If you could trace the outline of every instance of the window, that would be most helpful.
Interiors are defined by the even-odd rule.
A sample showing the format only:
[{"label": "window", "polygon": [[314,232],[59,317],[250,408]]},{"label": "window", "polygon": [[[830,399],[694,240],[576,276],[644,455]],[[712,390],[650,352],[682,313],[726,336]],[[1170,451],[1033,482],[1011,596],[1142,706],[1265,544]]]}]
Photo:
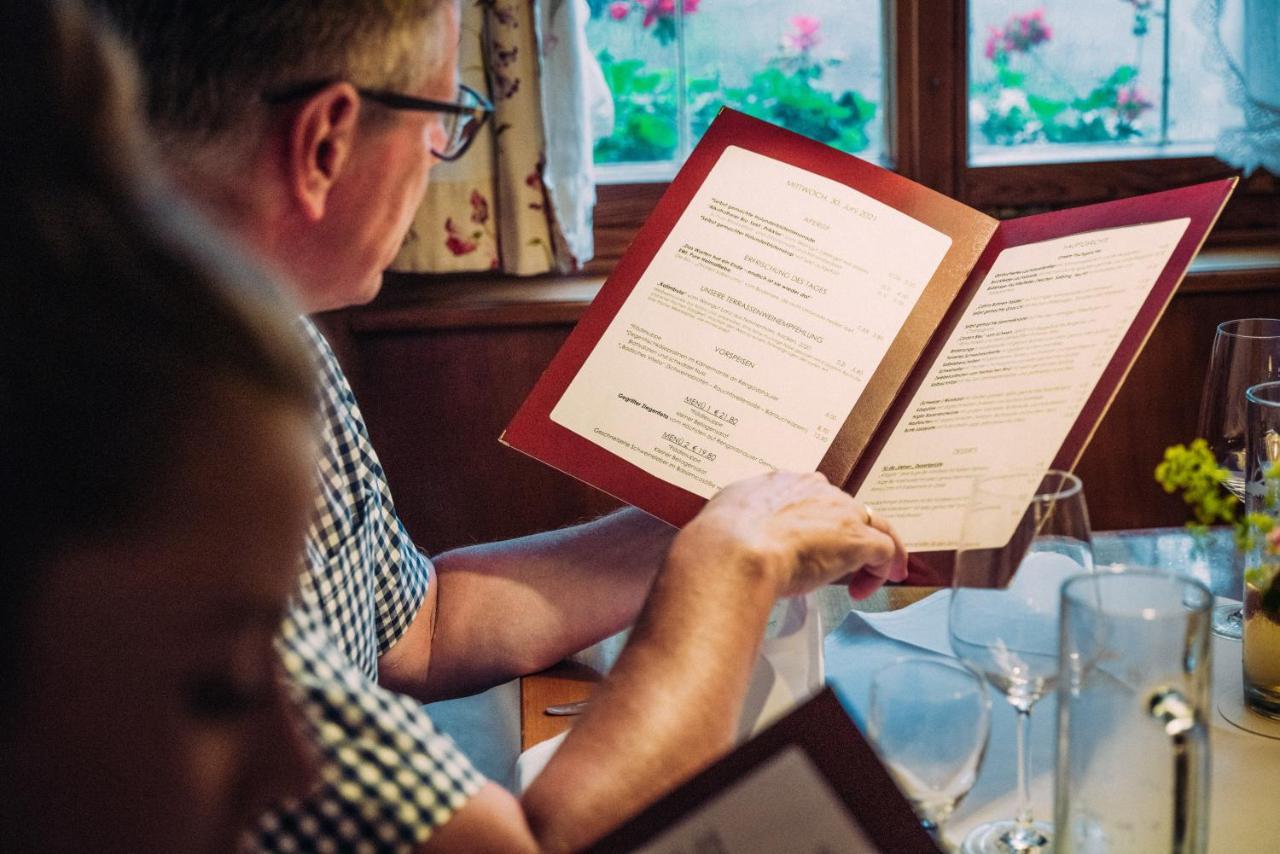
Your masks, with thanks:
[{"label": "window", "polygon": [[[606,271],[621,253],[720,101],[806,133],[769,99],[764,75],[782,72],[802,54],[815,63],[837,60],[807,82],[826,102],[855,104],[857,118],[838,131],[852,151],[998,216],[1096,201],[1224,176],[1234,171],[1211,156],[1217,131],[1241,120],[1215,75],[1205,65],[1206,42],[1194,18],[1200,0],[745,0],[590,0],[594,14],[587,36],[606,69],[617,107],[614,135],[597,143],[597,258],[588,269]],[[1280,190],[1274,177],[1260,172],[1240,187],[1214,233],[1218,241],[1280,241]],[[657,144],[640,147],[626,128],[643,128]],[[865,147],[852,127],[859,122]]]},{"label": "window", "polygon": [[728,105],[863,157],[880,158],[885,150],[883,139],[884,62],[882,10],[880,0],[810,0],[802,4],[772,0],[592,0],[588,40],[596,54],[615,104],[614,133],[597,141],[594,152],[600,181],[611,182],[651,178],[670,179],[722,105]]},{"label": "window", "polygon": [[1193,3],[1150,0],[1043,0],[1037,3],[1012,4],[1004,0],[973,0],[970,5],[969,50],[969,162],[975,165],[1211,154],[1219,129],[1242,121],[1241,110],[1230,103],[1222,80],[1203,66],[1209,40],[1193,19]]}]

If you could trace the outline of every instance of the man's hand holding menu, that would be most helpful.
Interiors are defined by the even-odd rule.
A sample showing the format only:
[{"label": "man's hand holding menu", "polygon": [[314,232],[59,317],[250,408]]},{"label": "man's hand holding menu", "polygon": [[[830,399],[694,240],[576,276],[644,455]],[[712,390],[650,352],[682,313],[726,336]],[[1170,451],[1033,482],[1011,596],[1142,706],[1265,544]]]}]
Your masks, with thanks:
[{"label": "man's hand holding menu", "polygon": [[1231,180],[1000,223],[898,175],[727,109],[713,125],[504,435],[505,442],[662,518],[680,525],[728,483],[768,470],[817,470],[891,519],[911,549],[949,551],[957,541],[963,495],[976,475],[1025,471],[1028,497],[1048,467],[1072,468],[1235,185]]}]

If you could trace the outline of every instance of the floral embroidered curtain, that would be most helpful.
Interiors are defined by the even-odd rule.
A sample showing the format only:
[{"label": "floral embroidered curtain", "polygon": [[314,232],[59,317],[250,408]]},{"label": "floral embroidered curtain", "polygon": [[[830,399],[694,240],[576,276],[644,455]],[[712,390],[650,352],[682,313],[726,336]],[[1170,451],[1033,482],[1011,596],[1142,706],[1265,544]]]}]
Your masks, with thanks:
[{"label": "floral embroidered curtain", "polygon": [[404,271],[443,273],[491,270],[520,275],[570,271],[592,255],[591,218],[594,195],[591,155],[593,121],[612,121],[608,91],[585,41],[586,6],[583,0],[463,0],[459,80],[491,97],[496,112],[464,158],[434,168],[428,191],[392,269]]}]

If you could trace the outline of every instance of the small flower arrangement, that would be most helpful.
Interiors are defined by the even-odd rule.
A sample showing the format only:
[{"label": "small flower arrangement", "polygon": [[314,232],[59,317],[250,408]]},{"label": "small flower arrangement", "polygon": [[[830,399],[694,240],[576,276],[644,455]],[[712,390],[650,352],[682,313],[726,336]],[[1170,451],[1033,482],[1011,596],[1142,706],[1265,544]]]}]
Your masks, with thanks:
[{"label": "small flower arrangement", "polygon": [[1245,513],[1242,502],[1225,488],[1229,472],[1218,464],[1205,439],[1196,439],[1188,445],[1177,444],[1169,447],[1154,472],[1155,478],[1167,494],[1179,493],[1191,510],[1194,521],[1187,524],[1194,534],[1203,535],[1212,524],[1228,524],[1233,526],[1237,549],[1251,557],[1245,563],[1246,611],[1251,612],[1250,605],[1280,623],[1280,526],[1276,523],[1280,514],[1280,464],[1274,464],[1265,472],[1261,488],[1265,490],[1264,512]]}]

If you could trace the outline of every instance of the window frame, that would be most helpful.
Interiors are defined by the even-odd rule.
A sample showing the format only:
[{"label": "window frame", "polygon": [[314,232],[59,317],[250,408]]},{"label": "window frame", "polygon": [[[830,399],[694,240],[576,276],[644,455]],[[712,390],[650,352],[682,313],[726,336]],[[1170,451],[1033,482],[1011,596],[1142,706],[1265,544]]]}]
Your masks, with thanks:
[{"label": "window frame", "polygon": [[[973,166],[967,164],[968,118],[967,0],[882,0],[889,68],[883,97],[886,133],[894,171],[1000,218],[1112,199],[1238,174],[1236,169],[1212,157],[1133,158],[1082,162]],[[584,272],[602,274],[611,269],[668,185],[664,182],[597,185],[595,220],[596,254]],[[1239,185],[1209,240],[1212,246],[1280,245],[1280,178],[1260,170]]]}]

